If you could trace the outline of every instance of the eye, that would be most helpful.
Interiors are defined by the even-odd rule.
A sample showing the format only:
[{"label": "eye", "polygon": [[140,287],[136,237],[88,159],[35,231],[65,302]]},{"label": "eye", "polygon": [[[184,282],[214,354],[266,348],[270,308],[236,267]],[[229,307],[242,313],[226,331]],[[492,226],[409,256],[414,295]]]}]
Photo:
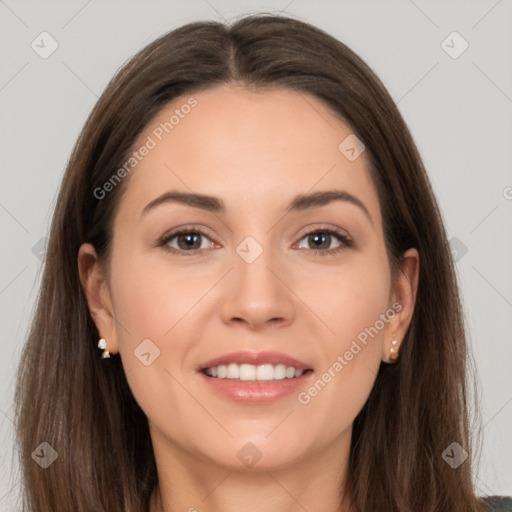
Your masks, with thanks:
[{"label": "eye", "polygon": [[[157,245],[168,252],[182,256],[191,255],[202,252],[202,250],[215,247],[215,243],[202,231],[198,229],[185,227],[173,232],[165,235],[158,241]],[[331,228],[321,228],[308,232],[300,240],[299,249],[305,248],[301,245],[302,240],[306,240],[306,243],[312,246],[309,250],[314,251],[315,255],[327,256],[336,254],[347,247],[352,247],[353,243],[348,237],[339,231]],[[333,248],[329,248],[336,239],[340,244]]]},{"label": "eye", "polygon": [[214,246],[214,244],[206,234],[199,230],[187,228],[182,228],[180,230],[164,236],[157,244],[165,250],[180,255],[184,255],[188,252],[193,254],[204,249],[210,248]]},{"label": "eye", "polygon": [[[334,229],[328,228],[320,228],[310,232],[301,238],[301,241],[304,240],[313,247],[309,250],[313,250],[316,255],[326,256],[338,253],[346,247],[350,247],[353,245],[351,240],[344,234]],[[334,239],[337,239],[340,243],[334,248],[328,249]]]}]

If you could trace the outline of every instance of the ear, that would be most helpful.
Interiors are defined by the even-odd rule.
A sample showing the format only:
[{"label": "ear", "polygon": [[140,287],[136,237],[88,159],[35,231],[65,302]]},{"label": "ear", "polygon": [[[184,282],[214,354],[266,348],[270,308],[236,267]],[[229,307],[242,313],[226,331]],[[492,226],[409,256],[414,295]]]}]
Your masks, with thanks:
[{"label": "ear", "polygon": [[100,337],[105,339],[108,351],[112,354],[118,353],[118,338],[115,318],[107,279],[104,270],[99,261],[94,248],[90,243],[81,244],[78,254],[78,264],[80,280],[88,302],[89,310],[98,330]]},{"label": "ear", "polygon": [[[388,323],[382,350],[382,361],[391,362],[389,358],[392,353],[391,349],[394,347],[399,348],[408,329],[412,319],[416,300],[419,277],[419,252],[414,248],[409,248],[403,255],[391,299],[392,304],[396,303],[400,304],[401,309],[396,308],[397,314]],[[397,345],[392,344],[393,339],[397,341]]]}]

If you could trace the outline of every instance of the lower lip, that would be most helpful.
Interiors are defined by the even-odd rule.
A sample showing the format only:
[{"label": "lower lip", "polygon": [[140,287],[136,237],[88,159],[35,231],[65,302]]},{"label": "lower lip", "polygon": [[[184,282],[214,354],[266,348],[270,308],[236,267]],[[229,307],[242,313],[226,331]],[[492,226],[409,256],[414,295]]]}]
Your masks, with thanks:
[{"label": "lower lip", "polygon": [[313,371],[309,371],[296,378],[276,380],[265,382],[251,382],[237,381],[230,379],[222,379],[210,377],[199,371],[199,376],[217,393],[234,401],[246,403],[265,403],[273,401],[290,394],[305,386],[313,375]]}]

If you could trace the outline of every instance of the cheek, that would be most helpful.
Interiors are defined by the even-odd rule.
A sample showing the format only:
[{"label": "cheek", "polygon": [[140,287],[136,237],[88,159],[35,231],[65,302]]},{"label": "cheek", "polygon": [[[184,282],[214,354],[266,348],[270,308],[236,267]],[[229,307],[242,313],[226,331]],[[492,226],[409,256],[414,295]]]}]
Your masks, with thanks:
[{"label": "cheek", "polygon": [[[162,340],[182,318],[186,316],[206,291],[210,280],[184,273],[168,264],[164,258],[140,254],[127,257],[116,264],[115,285],[117,313],[133,341],[151,338]],[[127,333],[120,331],[121,339]]]},{"label": "cheek", "polygon": [[387,262],[379,253],[365,255],[359,254],[347,263],[342,265],[337,270],[333,267],[315,275],[314,286],[311,286],[311,279],[301,285],[302,291],[300,295],[313,311],[318,312],[318,317],[324,321],[334,335],[326,338],[334,341],[327,346],[334,347],[338,351],[365,329],[371,327],[387,309],[391,283]]},{"label": "cheek", "polygon": [[208,292],[218,278],[211,276],[211,272],[202,274],[187,272],[173,266],[159,255],[130,254],[126,252],[126,257],[117,259],[113,267],[112,281],[115,294],[115,309],[118,325],[119,350],[127,377],[134,394],[147,413],[162,397],[158,398],[154,391],[165,389],[169,403],[177,398],[172,394],[179,393],[179,387],[172,377],[178,378],[184,372],[190,372],[190,353],[193,344],[190,340],[199,339],[202,323],[198,321],[198,317],[204,309],[206,300],[201,300]]},{"label": "cheek", "polygon": [[386,324],[395,314],[388,303],[390,280],[386,259],[376,258],[361,258],[360,263],[348,266],[335,273],[315,280],[315,292],[311,291],[305,300],[318,315],[331,332],[319,338],[319,344],[323,353],[323,364],[319,371],[314,386],[303,395],[300,402],[314,409],[319,418],[329,414],[333,420],[331,424],[332,434],[344,426],[348,426],[361,410],[373,386],[381,361],[381,354],[384,331]]},{"label": "cheek", "polygon": [[156,422],[165,424],[170,421],[168,411],[172,410],[172,406],[187,398],[178,383],[182,381],[181,364],[187,357],[189,338],[186,334],[193,316],[193,306],[204,292],[197,289],[192,281],[179,276],[168,267],[156,264],[148,257],[145,261],[143,256],[131,256],[119,261],[112,279],[114,284],[116,313],[119,320],[118,324],[119,350],[127,380],[135,399],[149,418]]}]

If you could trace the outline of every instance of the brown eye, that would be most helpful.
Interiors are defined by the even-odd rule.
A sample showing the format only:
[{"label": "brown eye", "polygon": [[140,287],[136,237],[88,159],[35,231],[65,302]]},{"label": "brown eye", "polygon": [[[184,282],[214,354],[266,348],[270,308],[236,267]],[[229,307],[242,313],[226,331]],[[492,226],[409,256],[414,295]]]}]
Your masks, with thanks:
[{"label": "brown eye", "polygon": [[[301,241],[305,239],[309,249],[315,251],[315,254],[324,255],[331,255],[337,253],[347,247],[352,246],[352,242],[344,234],[332,229],[319,229],[308,233],[302,237]],[[333,248],[331,248],[331,244],[337,239],[339,244]]]},{"label": "brown eye", "polygon": [[165,236],[158,242],[158,246],[163,247],[166,251],[181,255],[187,253],[194,253],[212,247],[214,243],[210,239],[207,235],[200,231],[188,229],[183,229]]},{"label": "brown eye", "polygon": [[172,237],[177,239],[177,244],[179,248],[184,250],[191,249],[197,249],[201,248],[201,239],[200,241],[202,235],[197,233],[189,233],[185,234],[181,234],[174,237]]}]

